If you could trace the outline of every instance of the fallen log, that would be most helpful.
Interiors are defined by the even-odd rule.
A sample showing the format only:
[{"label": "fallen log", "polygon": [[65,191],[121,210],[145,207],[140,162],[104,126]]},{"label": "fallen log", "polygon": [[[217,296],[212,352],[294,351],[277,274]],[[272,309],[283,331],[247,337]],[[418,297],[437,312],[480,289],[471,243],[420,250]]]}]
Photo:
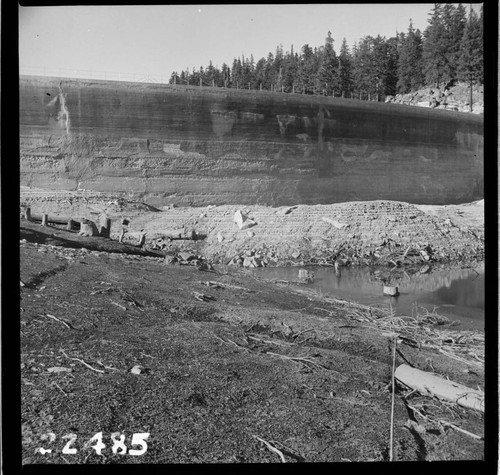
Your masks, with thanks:
[{"label": "fallen log", "polygon": [[197,236],[196,231],[191,229],[187,230],[183,228],[177,228],[179,229],[166,230],[157,233],[153,233],[150,235],[150,239],[160,239],[181,240],[196,240]]},{"label": "fallen log", "polygon": [[424,395],[430,396],[434,396],[440,399],[453,402],[463,407],[478,410],[484,413],[484,394],[480,391],[472,389],[460,384],[417,369],[404,364],[396,368],[395,378],[402,383],[410,388],[415,390]]}]

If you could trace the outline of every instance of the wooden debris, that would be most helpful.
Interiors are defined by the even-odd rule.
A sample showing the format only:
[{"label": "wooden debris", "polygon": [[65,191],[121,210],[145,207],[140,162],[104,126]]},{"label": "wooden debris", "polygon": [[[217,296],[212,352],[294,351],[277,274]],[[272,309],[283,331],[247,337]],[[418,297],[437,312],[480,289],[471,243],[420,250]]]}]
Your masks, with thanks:
[{"label": "wooden debris", "polygon": [[330,371],[334,371],[324,366],[317,363],[313,360],[312,360],[310,356],[300,357],[293,357],[267,351],[266,354],[295,362],[301,364],[307,368],[310,368],[309,364],[313,366],[322,369],[324,369]]},{"label": "wooden debris", "polygon": [[65,396],[69,396],[68,395],[57,383],[58,382],[53,381],[55,382],[52,382],[52,385],[56,386]]},{"label": "wooden debris", "polygon": [[56,317],[52,315],[47,313],[48,314],[42,315],[39,316],[44,316],[52,319],[60,323],[61,323],[69,329],[74,329],[72,326],[63,320]]},{"label": "wooden debris", "polygon": [[407,403],[406,405],[413,413],[418,415],[423,418],[423,419],[440,426],[447,426],[462,433],[471,437],[477,440],[484,440],[484,436],[479,436],[470,432],[451,423],[440,419],[435,419],[429,416],[424,414],[415,407]]},{"label": "wooden debris", "polygon": [[105,371],[94,368],[90,365],[84,361],[78,358],[69,357],[64,351],[65,350],[60,349],[59,351],[67,358],[79,362],[88,368],[96,372],[103,373],[105,373]]},{"label": "wooden debris", "polygon": [[248,292],[255,292],[251,290],[240,286],[237,286],[214,281],[200,281],[200,284],[205,285],[209,287],[220,288],[225,288],[229,289],[242,290]]},{"label": "wooden debris", "polygon": [[120,304],[114,301],[111,301],[111,303],[125,311],[127,310],[127,308]]},{"label": "wooden debris", "polygon": [[480,440],[484,440],[484,437],[476,435],[451,423],[442,420],[438,420],[439,423],[443,425],[451,427],[451,428],[467,435],[475,439]]},{"label": "wooden debris", "polygon": [[290,345],[290,343],[280,342],[272,340],[268,340],[266,339],[260,338],[253,334],[249,335],[248,334],[247,339],[248,339],[261,342],[263,343],[276,345],[279,346],[285,346],[285,347]]},{"label": "wooden debris", "polygon": [[205,294],[193,291],[193,293],[196,299],[203,302],[212,301],[216,301],[216,298],[212,296]]},{"label": "wooden debris", "polygon": [[49,367],[51,368],[47,368],[47,372],[55,373],[64,372],[72,372],[72,370],[71,368],[63,367]]},{"label": "wooden debris", "polygon": [[279,455],[281,459],[282,463],[286,463],[286,460],[284,456],[283,452],[278,449],[273,445],[269,442],[255,435],[253,435],[254,438],[265,444],[266,447],[271,451]]},{"label": "wooden debris", "polygon": [[396,369],[395,376],[397,380],[412,389],[416,390],[423,395],[434,396],[440,399],[450,401],[456,403],[460,406],[484,412],[484,393],[467,387],[458,383],[444,379],[435,375],[413,368],[407,365],[403,364]]},{"label": "wooden debris", "polygon": [[108,288],[95,290],[95,291],[90,292],[90,295],[100,294],[103,293],[108,292],[113,288],[109,287]]}]

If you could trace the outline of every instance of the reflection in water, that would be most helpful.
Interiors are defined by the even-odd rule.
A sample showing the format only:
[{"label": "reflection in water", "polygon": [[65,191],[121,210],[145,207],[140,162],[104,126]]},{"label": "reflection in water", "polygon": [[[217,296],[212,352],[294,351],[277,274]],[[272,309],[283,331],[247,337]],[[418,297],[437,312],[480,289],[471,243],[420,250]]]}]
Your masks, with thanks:
[{"label": "reflection in water", "polygon": [[[338,269],[314,267],[315,279],[308,286],[319,291],[324,295],[353,300],[370,305],[391,304],[397,314],[411,315],[416,305],[432,310],[436,306],[438,313],[451,319],[460,321],[463,328],[484,328],[485,281],[483,268],[472,269],[438,269],[434,270],[424,269],[412,275],[399,268],[392,274],[387,270],[379,272],[366,268],[355,267]],[[296,266],[283,268],[266,268],[256,269],[257,272],[264,274],[266,278],[293,281],[297,281],[299,270]],[[384,279],[390,285],[398,286],[400,294],[398,298],[382,296],[383,283]]]}]

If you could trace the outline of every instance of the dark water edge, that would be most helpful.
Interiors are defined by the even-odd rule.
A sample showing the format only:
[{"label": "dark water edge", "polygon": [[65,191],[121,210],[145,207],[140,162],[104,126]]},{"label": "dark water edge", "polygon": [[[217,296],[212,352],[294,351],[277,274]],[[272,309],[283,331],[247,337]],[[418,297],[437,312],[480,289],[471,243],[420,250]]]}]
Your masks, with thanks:
[{"label": "dark water edge", "polygon": [[[272,280],[298,281],[299,269],[305,269],[314,272],[314,280],[306,285],[321,295],[349,300],[369,305],[392,307],[397,315],[414,315],[417,306],[439,314],[457,322],[454,328],[484,330],[485,314],[485,285],[484,264],[471,269],[441,266],[437,267],[425,266],[418,269],[396,269],[392,272],[387,269],[350,267],[340,268],[340,275],[331,267],[271,267],[254,269],[259,276]],[[383,296],[384,281],[388,285],[397,286],[400,294],[396,297]]]}]

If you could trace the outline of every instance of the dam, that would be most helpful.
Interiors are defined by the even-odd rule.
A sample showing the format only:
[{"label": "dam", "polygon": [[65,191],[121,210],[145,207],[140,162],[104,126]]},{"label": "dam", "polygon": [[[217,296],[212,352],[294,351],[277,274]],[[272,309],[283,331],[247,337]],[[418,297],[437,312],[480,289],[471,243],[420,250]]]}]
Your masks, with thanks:
[{"label": "dam", "polygon": [[423,204],[459,204],[483,198],[483,116],[465,113],[349,99],[249,90],[31,76],[19,76],[20,185],[55,190],[87,190],[112,193],[143,200],[152,205],[200,206],[229,204],[278,206],[302,204],[310,205],[373,200],[392,200]]}]

